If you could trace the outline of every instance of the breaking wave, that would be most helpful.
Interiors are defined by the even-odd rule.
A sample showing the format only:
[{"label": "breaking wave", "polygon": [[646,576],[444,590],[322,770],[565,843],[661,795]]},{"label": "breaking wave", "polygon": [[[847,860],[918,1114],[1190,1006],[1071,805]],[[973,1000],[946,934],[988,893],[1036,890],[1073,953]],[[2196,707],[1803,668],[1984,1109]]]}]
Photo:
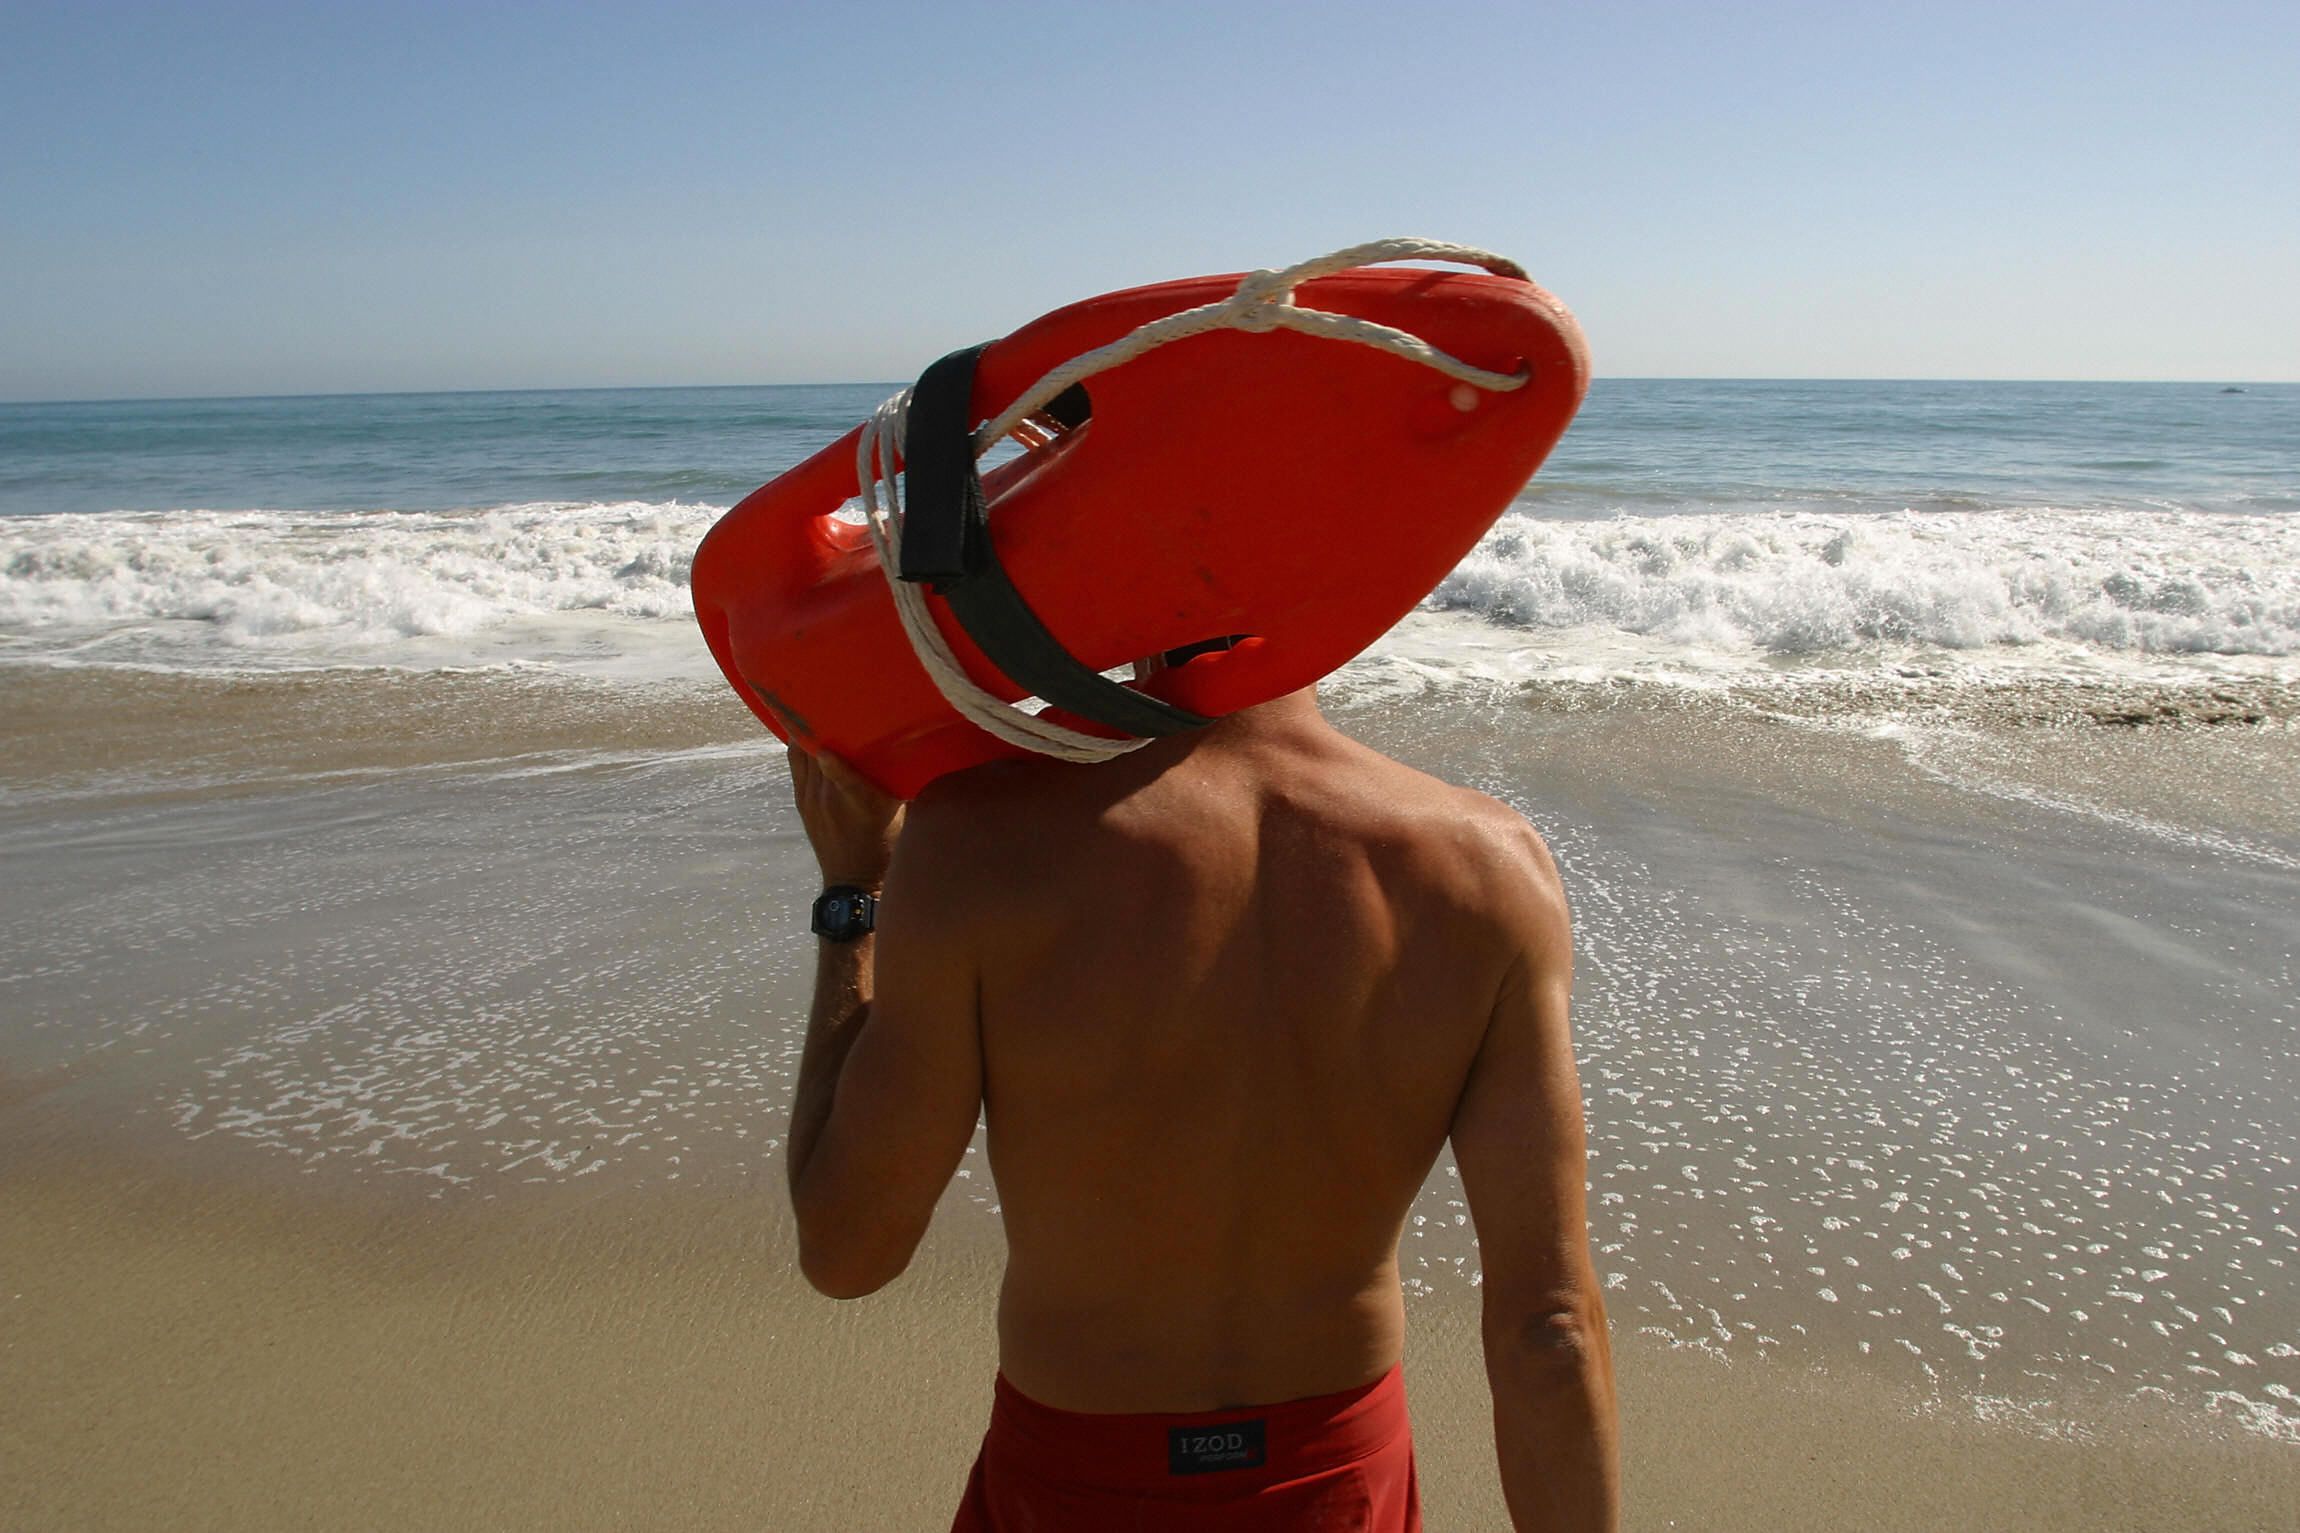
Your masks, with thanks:
[{"label": "breaking wave", "polygon": [[[525,619],[571,617],[610,627],[691,621],[690,568],[695,545],[723,507],[628,501],[616,504],[527,504],[464,512],[193,511],[68,515],[0,520],[0,630],[13,650],[75,652],[153,625],[194,626],[163,650],[180,658],[391,663],[408,641],[469,639]],[[454,646],[422,645],[435,658]]]},{"label": "breaking wave", "polygon": [[1517,629],[1607,629],[1707,650],[1812,657],[1889,645],[1965,650],[2061,641],[2112,653],[2286,656],[2300,653],[2300,523],[2281,518],[2182,512],[1998,510],[1952,514],[1846,515],[1734,512],[1560,523],[1512,513],[1434,592],[1430,604]]},{"label": "breaking wave", "polygon": [[[1592,521],[1508,514],[1387,646],[1538,653],[1569,629],[1577,655],[1634,654],[1638,669],[1674,655],[1729,669],[1783,660],[1859,668],[1884,652],[1958,652],[1996,664],[2080,651],[2103,660],[2300,656],[2300,518],[2177,512],[1997,510],[1872,514],[1738,509]],[[0,656],[22,662],[218,667],[622,663],[635,672],[709,670],[692,626],[691,563],[695,547],[723,507],[677,502],[541,503],[449,512],[168,511],[0,518]]]}]

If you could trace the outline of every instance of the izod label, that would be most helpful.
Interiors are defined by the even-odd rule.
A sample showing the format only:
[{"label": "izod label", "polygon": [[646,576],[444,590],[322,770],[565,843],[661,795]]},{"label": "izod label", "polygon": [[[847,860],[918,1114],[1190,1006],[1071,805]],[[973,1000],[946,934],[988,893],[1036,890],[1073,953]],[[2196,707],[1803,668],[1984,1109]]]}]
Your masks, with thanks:
[{"label": "izod label", "polygon": [[1261,1467],[1266,1461],[1266,1421],[1262,1418],[1202,1427],[1169,1428],[1169,1468],[1174,1475],[1196,1474]]}]

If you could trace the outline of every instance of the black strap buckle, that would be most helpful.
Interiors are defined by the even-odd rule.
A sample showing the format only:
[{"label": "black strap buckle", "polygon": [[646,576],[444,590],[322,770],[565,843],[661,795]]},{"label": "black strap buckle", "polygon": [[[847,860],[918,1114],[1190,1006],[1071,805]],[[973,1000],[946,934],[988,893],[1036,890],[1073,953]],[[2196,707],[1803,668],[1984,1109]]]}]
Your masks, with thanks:
[{"label": "black strap buckle", "polygon": [[[1050,633],[1011,582],[996,555],[987,524],[987,503],[973,452],[972,385],[983,345],[951,353],[926,369],[912,390],[905,427],[905,489],[899,579],[930,583],[977,646],[1012,682],[1056,708],[1137,737],[1165,736],[1205,726],[1211,720],[1110,680],[1076,659]],[[1048,410],[1067,426],[1084,421],[1087,404],[1082,390],[1059,395]]]}]

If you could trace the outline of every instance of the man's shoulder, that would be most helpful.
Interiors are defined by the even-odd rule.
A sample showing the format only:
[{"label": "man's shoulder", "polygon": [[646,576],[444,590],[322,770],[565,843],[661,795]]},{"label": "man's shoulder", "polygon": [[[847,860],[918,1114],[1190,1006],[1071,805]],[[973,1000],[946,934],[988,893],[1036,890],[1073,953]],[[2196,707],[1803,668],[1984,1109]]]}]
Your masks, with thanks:
[{"label": "man's shoulder", "polygon": [[1334,780],[1349,783],[1351,800],[1370,806],[1369,824],[1380,826],[1389,835],[1428,847],[1470,868],[1506,876],[1528,868],[1554,878],[1554,867],[1543,839],[1523,813],[1490,794],[1437,777],[1357,742],[1348,742],[1349,757],[1335,767]]},{"label": "man's shoulder", "polygon": [[1522,812],[1489,794],[1432,775],[1351,741],[1349,757],[1335,762],[1333,775],[1314,787],[1322,796],[1330,788],[1341,829],[1385,850],[1378,860],[1409,887],[1466,915],[1483,914],[1514,930],[1529,922],[1563,915],[1563,895],[1556,865],[1542,836]]},{"label": "man's shoulder", "polygon": [[1527,876],[1547,885],[1558,883],[1557,868],[1547,843],[1526,815],[1511,805],[1474,789],[1457,787],[1453,790],[1462,805],[1463,822],[1482,843],[1497,866],[1508,874]]},{"label": "man's shoulder", "polygon": [[1548,844],[1528,818],[1514,807],[1478,790],[1444,783],[1442,826],[1447,850],[1483,902],[1498,910],[1529,918],[1564,911],[1562,882]]}]

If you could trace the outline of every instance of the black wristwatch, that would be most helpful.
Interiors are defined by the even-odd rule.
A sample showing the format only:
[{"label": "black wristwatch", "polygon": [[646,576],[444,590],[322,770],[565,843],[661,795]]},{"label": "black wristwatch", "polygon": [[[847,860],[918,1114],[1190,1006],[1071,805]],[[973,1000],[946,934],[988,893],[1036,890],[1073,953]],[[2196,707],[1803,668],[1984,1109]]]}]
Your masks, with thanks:
[{"label": "black wristwatch", "polygon": [[874,895],[859,887],[842,885],[827,888],[813,903],[810,926],[813,933],[834,942],[850,942],[874,930],[878,900]]}]

